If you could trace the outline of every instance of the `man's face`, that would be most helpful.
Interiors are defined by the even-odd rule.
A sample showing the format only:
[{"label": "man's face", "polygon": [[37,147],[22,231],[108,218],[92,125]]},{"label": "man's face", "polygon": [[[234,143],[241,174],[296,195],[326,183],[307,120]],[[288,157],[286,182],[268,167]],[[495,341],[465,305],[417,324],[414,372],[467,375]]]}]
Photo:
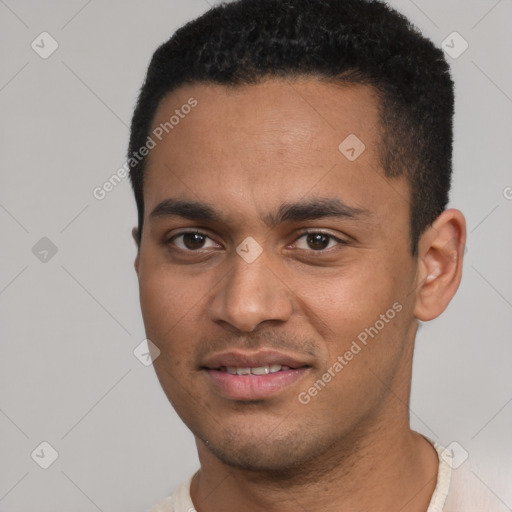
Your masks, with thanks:
[{"label": "man's face", "polygon": [[282,469],[302,464],[330,450],[338,442],[352,443],[374,424],[381,425],[402,408],[408,392],[410,362],[416,323],[412,314],[417,263],[410,254],[409,189],[404,179],[388,180],[379,165],[378,103],[370,88],[362,86],[339,87],[312,79],[296,81],[274,79],[255,85],[230,88],[218,85],[187,85],[169,95],[160,105],[152,129],[165,122],[192,97],[198,102],[150,152],[144,186],[145,218],[137,265],[142,311],[148,338],[162,351],[153,364],[163,389],[187,427],[222,461],[236,466],[257,469]]}]

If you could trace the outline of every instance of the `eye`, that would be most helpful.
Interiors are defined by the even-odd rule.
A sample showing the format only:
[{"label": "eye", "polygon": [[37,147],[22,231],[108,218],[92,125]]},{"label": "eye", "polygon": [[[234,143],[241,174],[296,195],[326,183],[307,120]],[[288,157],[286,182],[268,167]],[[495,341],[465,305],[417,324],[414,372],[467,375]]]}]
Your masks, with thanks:
[{"label": "eye", "polygon": [[328,233],[314,231],[310,232],[307,232],[298,237],[295,243],[299,249],[312,250],[317,252],[326,250],[340,244],[346,244],[346,242]]},{"label": "eye", "polygon": [[182,250],[190,252],[202,249],[215,248],[220,246],[204,233],[193,231],[190,232],[185,232],[175,235],[169,239],[167,243],[171,243]]}]

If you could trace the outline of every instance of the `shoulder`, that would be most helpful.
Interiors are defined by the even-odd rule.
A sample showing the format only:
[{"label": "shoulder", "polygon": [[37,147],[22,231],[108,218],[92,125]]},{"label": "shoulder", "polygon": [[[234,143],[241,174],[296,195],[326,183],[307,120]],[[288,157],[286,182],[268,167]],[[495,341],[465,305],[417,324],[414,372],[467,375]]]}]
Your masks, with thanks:
[{"label": "shoulder", "polygon": [[196,512],[192,502],[190,494],[190,485],[194,476],[193,474],[190,478],[180,484],[176,489],[172,496],[167,497],[158,503],[147,512]]},{"label": "shoulder", "polygon": [[493,475],[487,471],[483,471],[476,461],[469,459],[465,463],[457,468],[453,468],[448,496],[447,496],[443,512],[497,512],[504,510],[505,496],[500,499],[500,494],[499,475]]},{"label": "shoulder", "polygon": [[496,464],[486,467],[480,457],[470,456],[462,446],[455,442],[450,443],[447,449],[425,436],[427,440],[431,442],[438,453],[439,463],[437,484],[427,512],[501,512],[503,505],[509,500],[509,493],[504,490],[504,483],[508,481],[505,475],[507,468],[498,468]]},{"label": "shoulder", "polygon": [[174,512],[174,509],[172,497],[168,497],[161,501],[149,510],[148,512]]}]

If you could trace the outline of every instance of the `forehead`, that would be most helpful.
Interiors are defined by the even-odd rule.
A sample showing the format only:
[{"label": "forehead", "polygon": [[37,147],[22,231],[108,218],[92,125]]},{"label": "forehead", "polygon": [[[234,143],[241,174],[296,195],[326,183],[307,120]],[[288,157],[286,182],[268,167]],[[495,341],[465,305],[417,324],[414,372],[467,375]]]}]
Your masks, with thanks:
[{"label": "forehead", "polygon": [[[337,85],[315,79],[301,79],[293,80],[272,78],[254,85],[229,86],[199,83],[182,87],[168,95],[161,101],[154,118],[152,130],[164,129],[162,135],[170,144],[182,142],[188,138],[202,134],[201,149],[216,149],[230,145],[243,152],[245,148],[240,146],[240,142],[245,142],[249,148],[268,155],[269,149],[295,144],[295,150],[305,149],[305,144],[315,143],[314,147],[323,150],[337,150],[340,138],[352,134],[358,134],[366,139],[368,149],[372,152],[378,129],[378,101],[372,87],[360,85]],[[198,104],[191,110],[186,106],[194,101]]]},{"label": "forehead", "polygon": [[295,201],[308,195],[339,197],[352,207],[389,207],[393,201],[407,201],[406,186],[398,180],[390,187],[379,164],[379,103],[372,88],[360,85],[341,86],[312,79],[289,80],[269,79],[258,84],[231,87],[208,84],[196,84],[183,86],[162,100],[154,118],[151,135],[156,144],[148,156],[144,188],[146,213],[166,197],[184,195],[189,199],[217,201],[226,207],[243,208],[248,201],[273,210],[279,203]]}]

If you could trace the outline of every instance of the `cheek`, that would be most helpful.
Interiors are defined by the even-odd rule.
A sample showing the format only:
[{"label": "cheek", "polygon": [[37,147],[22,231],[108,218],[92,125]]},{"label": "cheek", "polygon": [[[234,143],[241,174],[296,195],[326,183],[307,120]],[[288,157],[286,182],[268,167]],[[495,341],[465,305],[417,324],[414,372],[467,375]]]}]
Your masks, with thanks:
[{"label": "cheek", "polygon": [[179,358],[173,357],[174,361],[179,363],[193,344],[185,341],[193,342],[194,330],[197,336],[197,324],[195,320],[200,313],[204,296],[207,290],[202,288],[201,278],[191,279],[161,266],[160,267],[146,268],[141,272],[140,281],[140,298],[142,314],[147,335],[162,351],[176,356],[181,353]]},{"label": "cheek", "polygon": [[159,357],[155,359],[153,366],[162,388],[169,400],[177,411],[187,410],[191,403],[197,404],[201,394],[194,391],[195,381],[194,356],[195,340],[198,334],[198,318],[203,292],[195,288],[192,280],[162,267],[156,266],[150,270],[146,267],[140,277],[140,301],[146,336],[156,344],[160,351]]},{"label": "cheek", "polygon": [[[400,368],[408,338],[408,314],[404,305],[406,293],[401,290],[406,289],[405,283],[393,278],[392,274],[382,268],[382,272],[365,272],[361,269],[341,279],[328,281],[317,281],[317,286],[322,293],[310,293],[307,300],[312,312],[310,322],[317,322],[317,331],[323,340],[322,347],[324,351],[322,366],[316,371],[309,388],[302,391],[314,393],[316,407],[332,417],[357,419],[362,414],[379,404],[392,386],[392,382]],[[324,388],[320,381],[330,383]]]},{"label": "cheek", "polygon": [[325,359],[328,369],[340,356],[344,357],[356,373],[362,368],[394,366],[401,356],[407,336],[408,315],[406,310],[407,296],[409,290],[408,271],[402,266],[392,265],[391,260],[387,264],[382,261],[367,262],[353,265],[349,271],[331,275],[318,276],[314,279],[304,279],[301,286],[304,311],[309,311],[309,320],[315,327],[320,337],[324,340]]},{"label": "cheek", "polygon": [[360,328],[364,328],[369,321],[375,320],[403,296],[401,284],[395,279],[391,273],[382,266],[376,271],[372,270],[372,265],[355,265],[346,271],[305,277],[300,276],[300,284],[293,289],[300,290],[298,296],[306,308],[312,312],[312,317],[316,315],[325,326],[323,334],[351,333]]}]

